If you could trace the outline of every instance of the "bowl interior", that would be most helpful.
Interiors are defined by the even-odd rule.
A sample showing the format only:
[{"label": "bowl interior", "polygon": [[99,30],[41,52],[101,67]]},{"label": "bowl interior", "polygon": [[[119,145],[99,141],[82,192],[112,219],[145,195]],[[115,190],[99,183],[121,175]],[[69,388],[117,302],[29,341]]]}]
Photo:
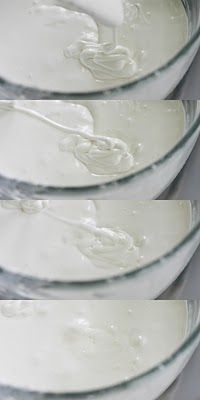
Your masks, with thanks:
[{"label": "bowl interior", "polygon": [[[79,186],[72,186],[60,187],[40,185],[36,185],[28,182],[18,181],[14,179],[10,179],[0,175],[0,198],[6,198],[10,197],[9,193],[11,192],[15,198],[23,196],[30,197],[35,197],[36,194],[38,198],[45,197],[50,198],[54,195],[61,196],[66,193],[70,196],[74,196],[84,195],[84,197],[88,197],[90,190],[101,191],[103,196],[104,189],[110,188],[111,189],[116,182],[119,185],[127,180],[134,178],[139,178],[143,176],[143,174],[151,174],[155,167],[159,167],[167,162],[177,151],[182,150],[184,153],[184,147],[187,142],[196,132],[200,123],[200,101],[186,100],[182,102],[185,112],[186,127],[185,134],[173,148],[162,157],[153,163],[138,171],[127,174],[123,177],[113,179],[101,184],[94,184]],[[81,100],[80,104],[84,104],[85,102]],[[94,197],[92,191],[92,199]],[[86,105],[89,104],[86,100]],[[76,103],[80,103],[77,100]]]},{"label": "bowl interior", "polygon": [[156,384],[157,378],[160,374],[162,372],[167,369],[171,369],[179,357],[183,357],[184,353],[189,351],[191,356],[194,349],[194,345],[198,343],[200,338],[200,303],[199,299],[194,301],[187,301],[188,317],[188,327],[186,337],[182,344],[179,347],[173,354],[161,363],[155,366],[155,367],[136,377],[120,384],[100,390],[95,391],[70,394],[68,393],[62,395],[56,394],[51,394],[47,393],[45,394],[34,392],[29,392],[24,390],[20,390],[10,387],[0,387],[0,392],[6,397],[12,395],[16,400],[27,399],[32,400],[36,398],[41,400],[46,399],[61,400],[66,398],[72,400],[72,399],[85,400],[96,396],[96,398],[109,400],[113,398],[121,399],[127,391],[127,395],[134,394],[134,389],[138,387],[137,385],[152,384]]}]

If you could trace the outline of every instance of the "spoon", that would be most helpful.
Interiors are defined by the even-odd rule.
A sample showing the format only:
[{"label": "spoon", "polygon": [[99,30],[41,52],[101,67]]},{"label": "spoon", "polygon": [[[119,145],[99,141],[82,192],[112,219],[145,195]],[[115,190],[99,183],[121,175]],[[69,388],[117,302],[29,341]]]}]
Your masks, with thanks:
[{"label": "spoon", "polygon": [[95,18],[100,22],[105,25],[110,27],[114,27],[119,26],[123,24],[124,19],[123,0],[59,0],[62,5],[72,4],[76,6],[79,10],[85,12]]}]

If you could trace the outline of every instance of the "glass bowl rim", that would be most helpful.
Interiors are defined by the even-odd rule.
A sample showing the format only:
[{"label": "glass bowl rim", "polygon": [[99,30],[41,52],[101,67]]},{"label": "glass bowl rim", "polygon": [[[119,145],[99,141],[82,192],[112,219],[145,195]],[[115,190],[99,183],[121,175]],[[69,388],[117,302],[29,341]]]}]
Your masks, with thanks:
[{"label": "glass bowl rim", "polygon": [[[184,109],[184,102],[194,103],[197,107],[197,114],[194,118],[190,127],[185,132],[182,138],[166,153],[162,157],[138,171],[131,173],[128,175],[107,182],[88,185],[84,186],[74,187],[66,186],[68,187],[56,186],[49,186],[38,184],[30,183],[26,181],[22,181],[15,179],[10,178],[0,174],[0,179],[2,179],[9,183],[13,183],[15,188],[21,185],[25,187],[30,188],[30,193],[37,196],[42,195],[46,195],[57,192],[60,194],[72,193],[70,194],[78,193],[82,193],[86,191],[100,190],[102,189],[112,188],[112,186],[116,187],[117,184],[122,184],[130,182],[131,180],[139,178],[144,175],[156,168],[162,165],[170,159],[173,155],[184,147],[184,146],[197,131],[200,127],[200,100],[168,100],[171,101],[177,101],[181,103]],[[200,131],[199,134],[200,137]],[[36,191],[36,193],[33,192]]]},{"label": "glass bowl rim", "polygon": [[[131,82],[125,83],[113,88],[112,87],[107,89],[88,92],[84,93],[80,92],[60,92],[40,89],[36,87],[26,86],[14,83],[0,76],[0,85],[11,87],[15,87],[18,91],[19,90],[37,93],[42,93],[43,97],[46,96],[51,96],[59,98],[61,96],[65,96],[68,98],[72,98],[81,100],[81,98],[93,96],[97,96],[100,97],[104,92],[109,93],[116,93],[121,90],[124,90],[134,88],[147,82],[154,78],[159,74],[163,73],[176,63],[179,59],[185,55],[190,49],[200,38],[200,26],[196,31],[173,57],[168,60],[165,64],[142,77],[138,79]],[[185,4],[185,0],[181,0],[185,9],[186,8]]]},{"label": "glass bowl rim", "polygon": [[[11,389],[17,393],[26,394],[30,395],[31,394],[39,395],[47,399],[49,398],[53,400],[56,400],[57,398],[62,399],[68,398],[73,399],[87,398],[87,396],[97,396],[111,393],[112,394],[120,389],[125,390],[129,388],[133,385],[138,383],[138,382],[147,378],[166,368],[171,365],[174,361],[186,351],[187,351],[194,342],[200,338],[200,319],[194,329],[183,341],[173,352],[170,356],[167,357],[162,361],[153,367],[142,373],[126,381],[122,381],[116,384],[103,388],[85,391],[75,392],[42,392],[6,385],[1,385],[0,383],[0,388]],[[181,300],[186,303],[188,308],[189,303],[193,303],[198,305],[198,316],[200,316],[200,300]]]},{"label": "glass bowl rim", "polygon": [[[75,288],[81,290],[87,289],[91,287],[94,289],[96,287],[111,285],[117,282],[122,282],[126,279],[132,279],[136,278],[147,271],[150,271],[158,267],[162,268],[166,262],[170,259],[189,243],[193,240],[194,237],[200,233],[200,219],[193,227],[184,237],[180,242],[171,249],[156,259],[147,263],[143,266],[139,268],[128,271],[123,274],[111,276],[111,277],[81,281],[69,281],[49,280],[46,278],[37,278],[32,276],[24,275],[17,273],[11,271],[0,265],[0,280],[2,274],[7,279],[12,281],[14,279],[15,282],[19,280],[25,287],[32,284],[36,284],[38,288],[43,287],[47,289],[51,288],[51,289],[55,288],[59,290],[62,289],[66,290]],[[185,200],[191,204],[193,203],[200,203],[200,201],[196,200]],[[182,201],[180,200],[174,200],[177,201]]]}]

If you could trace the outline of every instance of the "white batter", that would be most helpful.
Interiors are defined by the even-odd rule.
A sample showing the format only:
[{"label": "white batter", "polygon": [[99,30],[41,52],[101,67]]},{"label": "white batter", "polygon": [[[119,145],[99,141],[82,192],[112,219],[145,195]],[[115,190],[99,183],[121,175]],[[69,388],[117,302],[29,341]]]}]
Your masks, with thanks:
[{"label": "white batter", "polygon": [[180,242],[190,230],[191,222],[191,206],[189,201],[106,201],[100,200],[96,201],[84,200],[79,201],[61,200],[1,200],[0,205],[0,266],[9,271],[22,275],[59,281],[83,281],[116,276],[141,267],[149,262],[162,256]]},{"label": "white batter", "polygon": [[141,169],[157,160],[169,151],[183,137],[185,129],[185,115],[182,103],[178,101],[145,102],[129,101],[92,101],[72,103],[64,101],[22,101],[0,101],[0,174],[6,177],[36,184],[65,187],[70,186],[84,186],[107,182],[130,174]]},{"label": "white batter", "polygon": [[[163,65],[179,51],[187,41],[188,35],[188,22],[182,0],[123,0],[124,11],[120,11],[120,1],[110,0],[105,9],[106,1],[100,2],[91,0],[84,5],[82,0],[76,0],[75,4],[80,4],[89,14],[79,11],[69,0],[0,0],[0,56],[0,76],[12,82],[28,86],[52,91],[69,92],[87,92],[117,86],[133,80],[146,74]],[[109,25],[119,25],[116,29],[96,23],[98,20],[88,14],[95,15]]]},{"label": "white batter", "polygon": [[16,387],[49,392],[76,392],[106,387],[129,379],[151,368],[168,357],[178,348],[185,338],[187,326],[187,310],[185,301],[0,301],[0,352],[1,356],[0,371],[0,383]]}]

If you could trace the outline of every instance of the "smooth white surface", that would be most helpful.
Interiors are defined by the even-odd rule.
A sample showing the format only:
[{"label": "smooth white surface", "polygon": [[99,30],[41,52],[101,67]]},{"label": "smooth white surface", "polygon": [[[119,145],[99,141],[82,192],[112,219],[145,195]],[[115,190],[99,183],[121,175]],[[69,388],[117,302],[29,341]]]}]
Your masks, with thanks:
[{"label": "smooth white surface", "polygon": [[[71,281],[82,281],[108,277],[121,274],[139,267],[162,256],[180,242],[190,230],[191,218],[191,207],[189,202],[185,201],[170,202],[154,201],[88,201],[52,200],[43,208],[36,207],[34,212],[30,212],[30,204],[28,204],[28,212],[23,208],[15,208],[15,201],[12,208],[9,204],[13,201],[0,201],[0,240],[1,244],[0,257],[0,265],[5,269],[19,274],[52,280]],[[74,224],[68,224],[67,220],[74,221]],[[83,229],[84,224],[91,229]],[[7,202],[9,207],[4,207]]]},{"label": "smooth white surface", "polygon": [[35,390],[55,392],[79,391],[105,387],[126,380],[147,370],[166,358],[177,349],[185,337],[187,325],[187,316],[186,305],[184,301],[148,302],[118,301],[8,301],[0,301],[0,351],[1,355],[0,372],[0,383]]},{"label": "smooth white surface", "polygon": [[186,42],[188,35],[188,23],[185,11],[181,0],[160,0],[158,5],[158,0],[124,0],[125,23],[117,31],[117,43],[118,47],[114,46],[113,29],[96,24],[96,20],[86,14],[76,12],[59,6],[60,1],[50,0],[41,0],[34,2],[30,0],[2,0],[0,6],[0,37],[7,39],[0,41],[0,52],[1,56],[0,69],[0,76],[12,82],[46,90],[66,92],[85,92],[104,89],[125,83],[154,70],[173,57]]},{"label": "smooth white surface", "polygon": [[[6,177],[31,183],[55,186],[84,186],[112,181],[141,169],[162,157],[166,153],[182,138],[185,128],[185,114],[181,101],[142,102],[134,101],[91,101],[73,103],[62,101],[17,101],[13,103],[1,101],[0,106],[0,174]],[[69,134],[61,129],[60,124],[66,128],[74,130],[73,134]],[[37,113],[52,122],[50,123],[37,118]],[[89,138],[84,138],[79,135],[79,131],[85,134]],[[22,109],[28,109],[29,113],[18,111]],[[33,115],[29,115],[32,109]],[[14,107],[9,106],[14,103]]]}]

